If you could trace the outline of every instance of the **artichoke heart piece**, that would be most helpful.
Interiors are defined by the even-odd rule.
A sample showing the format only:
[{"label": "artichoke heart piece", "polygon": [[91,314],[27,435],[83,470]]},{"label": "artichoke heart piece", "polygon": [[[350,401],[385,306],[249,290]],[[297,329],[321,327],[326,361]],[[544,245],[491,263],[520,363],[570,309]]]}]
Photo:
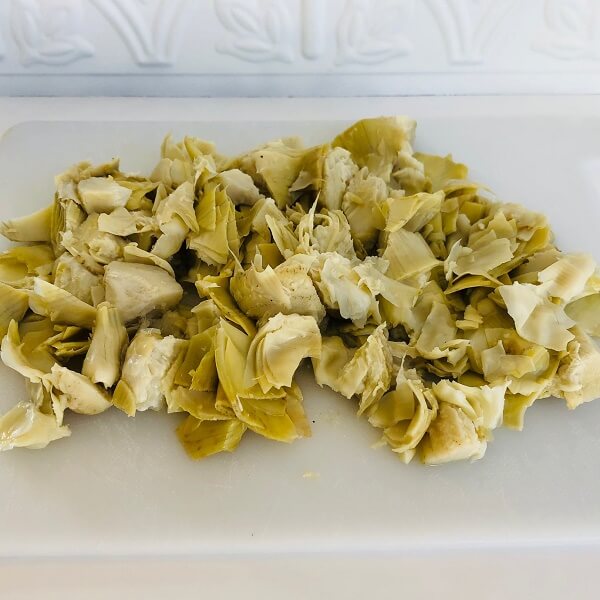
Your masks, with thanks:
[{"label": "artichoke heart piece", "polygon": [[85,358],[82,369],[82,374],[86,376],[94,383],[101,383],[107,388],[112,387],[118,379],[120,374],[121,360],[124,348],[128,341],[127,332],[120,318],[118,309],[107,303],[102,303],[98,307],[90,345]]},{"label": "artichoke heart piece", "polygon": [[177,305],[183,296],[183,289],[180,284],[163,269],[158,266],[124,262],[111,262],[105,267],[104,281],[106,292],[106,301],[117,308],[124,322],[127,323],[139,317],[146,315],[155,310],[164,311]]},{"label": "artichoke heart piece", "polygon": [[189,457],[196,460],[224,451],[231,452],[237,448],[247,428],[245,424],[236,419],[218,420],[220,421],[200,420],[190,415],[177,430],[179,440]]},{"label": "artichoke heart piece", "polygon": [[19,322],[23,318],[29,307],[29,297],[27,293],[21,290],[12,287],[0,282],[0,339],[6,335],[9,325],[13,320]]},{"label": "artichoke heart piece", "polygon": [[131,195],[131,190],[118,184],[112,177],[93,177],[79,181],[77,185],[77,191],[82,204],[88,214],[110,212],[117,208],[125,206]]},{"label": "artichoke heart piece", "polygon": [[0,234],[12,241],[19,242],[52,242],[51,226],[54,209],[53,204],[47,207],[27,216],[6,221],[0,223]]},{"label": "artichoke heart piece", "polygon": [[317,323],[313,317],[296,315],[284,315],[280,313],[270,318],[259,330],[249,346],[245,375],[246,386],[251,387],[258,383],[265,394],[273,388],[279,389],[292,386],[293,377],[302,359],[308,357],[319,358],[321,349],[321,336]]},{"label": "artichoke heart piece", "polygon": [[140,329],[132,340],[127,349],[122,367],[121,378],[117,386],[114,397],[115,405],[129,414],[150,409],[155,410],[161,410],[165,405],[165,396],[170,392],[167,374],[172,367],[180,367],[175,361],[182,360],[187,345],[186,341],[169,336],[163,338],[159,331],[155,329]]},{"label": "artichoke heart piece", "polygon": [[108,409],[112,404],[110,397],[105,391],[91,382],[88,378],[81,374],[56,364],[52,368],[50,373],[45,375],[43,379],[44,383],[50,384],[54,389],[64,407],[81,414],[92,415],[101,413]]},{"label": "artichoke heart piece", "polygon": [[38,277],[34,279],[33,289],[29,297],[30,308],[38,314],[49,317],[54,323],[69,323],[91,330],[96,317],[96,309],[67,291],[60,288]]},{"label": "artichoke heart piece", "polygon": [[0,417],[0,451],[20,447],[32,449],[43,449],[51,442],[71,435],[69,427],[58,423],[55,415],[43,413],[33,403],[25,402],[19,402],[10,410]]}]

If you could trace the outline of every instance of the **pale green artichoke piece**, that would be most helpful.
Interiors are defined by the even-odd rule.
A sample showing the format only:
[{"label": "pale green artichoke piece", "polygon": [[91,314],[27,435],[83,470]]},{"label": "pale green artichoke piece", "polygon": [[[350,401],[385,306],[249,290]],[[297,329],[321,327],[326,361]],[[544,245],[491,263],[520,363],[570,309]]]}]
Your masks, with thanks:
[{"label": "pale green artichoke piece", "polygon": [[173,269],[169,262],[153,253],[144,250],[138,247],[136,243],[126,245],[123,249],[123,260],[126,262],[139,264],[152,265],[162,268],[166,272],[172,277],[175,278],[175,274]]},{"label": "pale green artichoke piece", "polygon": [[30,293],[29,302],[31,309],[38,314],[49,317],[53,322],[73,324],[91,330],[96,317],[96,309],[72,294],[36,276],[33,285],[33,289]]},{"label": "pale green artichoke piece", "polygon": [[19,402],[10,410],[0,417],[0,451],[21,447],[32,449],[43,449],[51,442],[69,436],[71,432],[68,426],[59,425],[55,415],[42,413],[33,403],[25,402]]},{"label": "pale green artichoke piece", "polygon": [[352,159],[351,154],[348,150],[340,147],[336,147],[329,150],[324,157],[323,166],[323,179],[318,200],[320,205],[330,210],[336,210],[341,208],[341,203],[349,182],[358,173],[358,168]]},{"label": "pale green artichoke piece", "polygon": [[201,198],[196,211],[197,218],[198,232],[190,235],[188,239],[188,247],[195,251],[199,258],[210,265],[224,265],[230,260],[232,253],[236,258],[239,254],[240,242],[237,229],[234,206],[224,190],[210,181],[205,188],[203,197]]},{"label": "pale green artichoke piece", "polygon": [[435,267],[440,264],[425,241],[422,236],[417,233],[408,231],[404,229],[399,229],[388,234],[386,247],[382,255],[389,263],[389,269],[387,275],[395,279],[400,280],[424,273],[428,273]]},{"label": "pale green artichoke piece", "polygon": [[24,344],[22,343],[17,322],[13,320],[9,323],[6,335],[3,337],[0,348],[0,356],[4,364],[8,367],[16,371],[33,383],[40,382],[45,372],[32,364],[28,356],[29,352],[24,351]]},{"label": "pale green artichoke piece", "polygon": [[[135,401],[135,411],[160,410],[165,406],[165,394],[169,391],[166,375],[177,360],[182,361],[187,341],[168,336],[163,338],[159,331],[155,329],[139,329],[127,349],[123,363],[119,385],[124,381]],[[124,393],[123,389],[120,394]]]},{"label": "pale green artichoke piece", "polygon": [[94,384],[86,376],[56,364],[52,368],[49,374],[44,375],[43,382],[52,385],[64,406],[77,413],[89,415],[94,415],[103,412],[109,408],[112,404],[110,397],[105,390]]},{"label": "pale green artichoke piece", "polygon": [[148,232],[156,232],[158,229],[158,224],[150,212],[142,210],[131,211],[124,208],[118,208],[107,214],[100,214],[98,218],[98,227],[99,231],[112,234],[118,236],[125,237],[136,234]]},{"label": "pale green artichoke piece", "polygon": [[396,194],[392,194],[387,200],[386,207],[387,214],[385,227],[386,231],[391,232],[401,228],[414,232],[421,230],[440,210],[445,195],[440,191],[434,194],[424,193],[420,193],[410,196],[405,196]]},{"label": "pale green artichoke piece", "polygon": [[188,182],[184,182],[165,198],[154,205],[154,213],[157,221],[160,227],[172,221],[175,216],[179,217],[184,224],[192,231],[198,231],[198,225],[194,208],[194,189],[192,184]]},{"label": "pale green artichoke piece", "polygon": [[97,213],[105,213],[110,212],[119,207],[125,207],[131,195],[131,190],[120,185],[111,177],[93,177],[79,181],[77,185],[77,191],[83,207],[88,214]]},{"label": "pale green artichoke piece", "polygon": [[358,327],[362,327],[370,317],[374,317],[376,321],[381,321],[377,301],[374,294],[365,286],[361,284],[361,277],[354,269],[351,261],[336,253],[319,254],[318,260],[313,266],[311,273],[315,286],[319,292],[326,307],[338,310],[342,318],[349,319]]},{"label": "pale green artichoke piece", "polygon": [[12,241],[19,242],[52,242],[51,227],[52,218],[55,208],[51,205],[30,215],[6,221],[0,223],[0,234]]},{"label": "pale green artichoke piece", "polygon": [[444,157],[416,152],[414,157],[424,165],[425,169],[425,174],[431,182],[433,193],[446,188],[451,181],[467,179],[468,173],[468,168],[463,164],[454,162],[451,154]]},{"label": "pale green artichoke piece", "polygon": [[569,330],[575,323],[566,315],[561,307],[554,304],[544,297],[541,286],[515,283],[509,286],[502,286],[497,289],[506,306],[507,310],[514,321],[516,329],[520,336],[530,341],[546,348],[558,351],[566,350],[568,342],[575,337]]},{"label": "pale green artichoke piece", "polygon": [[90,214],[83,223],[74,229],[65,231],[62,235],[61,242],[62,246],[90,270],[95,273],[101,273],[103,265],[122,257],[122,250],[126,241],[120,237],[100,231],[98,227],[99,214]]},{"label": "pale green artichoke piece", "polygon": [[117,308],[124,322],[127,323],[139,317],[146,315],[155,310],[164,311],[177,305],[182,298],[183,292],[182,286],[162,268],[151,265],[122,262],[112,262],[105,267],[104,283],[106,290],[106,301]]},{"label": "pale green artichoke piece", "polygon": [[102,278],[98,275],[91,272],[87,269],[76,259],[68,253],[64,253],[56,259],[54,266],[54,285],[68,292],[82,301],[88,304],[93,304],[92,292],[96,286],[101,285]]},{"label": "pale green artichoke piece", "polygon": [[234,205],[243,205],[252,206],[256,204],[260,197],[260,193],[253,180],[252,177],[238,169],[230,169],[219,173],[216,180],[222,187]]},{"label": "pale green artichoke piece", "polygon": [[320,386],[326,385],[335,391],[339,391],[338,386],[338,380],[343,370],[353,357],[355,351],[346,347],[342,339],[338,336],[322,337],[321,353],[319,357],[312,358],[312,364],[316,382]]},{"label": "pale green artichoke piece", "polygon": [[0,281],[14,287],[25,288],[31,288],[34,276],[46,276],[51,274],[54,257],[51,247],[45,244],[38,244],[30,246],[20,246],[14,247],[4,252],[0,253]]},{"label": "pale green artichoke piece", "polygon": [[19,322],[23,318],[29,307],[29,297],[27,293],[21,290],[12,287],[0,282],[0,340],[6,335],[11,321]]},{"label": "pale green artichoke piece", "polygon": [[358,414],[362,414],[381,398],[390,387],[392,374],[392,358],[387,342],[386,328],[384,323],[378,327],[367,339],[365,343],[355,352],[351,359],[344,367],[339,375],[336,383],[337,389],[345,397],[350,398],[355,395],[360,396]]},{"label": "pale green artichoke piece", "polygon": [[401,116],[364,119],[358,121],[336,137],[332,142],[332,146],[340,146],[348,150],[359,167],[366,167],[375,174],[389,180],[393,163],[400,151],[408,149],[414,136],[416,124],[411,118]]},{"label": "pale green artichoke piece", "polygon": [[425,464],[434,465],[459,460],[476,460],[482,458],[485,453],[487,446],[486,440],[480,438],[472,421],[461,409],[444,401],[440,406],[437,416],[430,426],[427,433],[420,446],[422,460]]},{"label": "pale green artichoke piece", "polygon": [[547,295],[551,297],[558,298],[562,301],[567,303],[583,293],[587,282],[594,273],[596,268],[595,262],[591,256],[587,254],[569,254],[564,255],[555,262],[538,273],[538,280]]},{"label": "pale green artichoke piece", "polygon": [[385,213],[387,209],[386,203],[388,195],[387,188],[385,181],[369,172],[364,167],[351,179],[344,195],[341,207],[349,223],[353,237],[365,247],[370,247],[374,244],[379,232],[385,228]]},{"label": "pale green artichoke piece", "polygon": [[238,324],[248,335],[254,335],[256,331],[255,323],[243,313],[238,307],[229,291],[229,280],[225,277],[216,277],[208,276],[203,278],[199,278],[196,283],[196,287],[201,297],[209,297],[214,303],[223,317],[232,322]]},{"label": "pale green artichoke piece", "polygon": [[600,398],[600,353],[592,338],[576,326],[572,331],[576,337],[567,345],[567,354],[561,359],[554,384],[551,389],[553,394],[565,398],[568,408],[573,409],[583,403]]},{"label": "pale green artichoke piece", "polygon": [[171,394],[172,406],[169,406],[169,412],[186,412],[193,417],[202,421],[222,421],[229,420],[229,418],[216,409],[216,391],[201,391],[191,390],[181,386],[177,386]]},{"label": "pale green artichoke piece", "polygon": [[119,380],[123,352],[128,340],[127,332],[120,318],[118,310],[107,303],[102,303],[98,307],[90,345],[85,358],[82,369],[82,374],[89,378],[93,383],[101,383],[107,388],[111,387]]},{"label": "pale green artichoke piece", "polygon": [[254,265],[245,271],[238,270],[230,282],[231,292],[239,307],[249,316],[263,321],[278,313],[306,315],[314,317],[319,323],[325,315],[325,309],[320,300],[314,285],[309,275],[309,266],[300,260],[293,257],[273,269],[268,266],[263,270],[257,270]]},{"label": "pale green artichoke piece", "polygon": [[565,308],[565,313],[578,324],[577,325],[587,333],[595,337],[600,337],[600,293],[594,293],[578,299],[568,304]]},{"label": "pale green artichoke piece", "polygon": [[321,350],[321,335],[316,321],[312,316],[284,315],[280,313],[272,317],[258,330],[249,347],[245,375],[246,387],[251,387],[258,383],[265,394],[273,388],[279,389],[292,386],[293,377],[302,359],[309,357],[318,358]]}]

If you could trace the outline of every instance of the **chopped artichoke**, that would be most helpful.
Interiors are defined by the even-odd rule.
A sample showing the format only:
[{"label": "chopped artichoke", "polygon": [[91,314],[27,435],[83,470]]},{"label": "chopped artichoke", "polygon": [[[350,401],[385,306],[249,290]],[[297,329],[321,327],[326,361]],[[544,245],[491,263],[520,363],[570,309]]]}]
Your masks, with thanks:
[{"label": "chopped artichoke", "polygon": [[246,366],[245,378],[247,387],[252,387],[257,382],[265,393],[274,388],[291,387],[294,374],[302,359],[307,357],[318,358],[321,350],[321,335],[316,321],[313,317],[296,315],[284,315],[280,313],[272,317],[260,328],[250,344]]},{"label": "chopped artichoke", "polygon": [[0,340],[6,335],[11,321],[19,322],[23,318],[29,307],[29,298],[28,294],[3,283],[0,283]]},{"label": "chopped artichoke", "polygon": [[69,436],[71,432],[68,427],[59,425],[56,418],[53,414],[46,414],[40,411],[34,404],[26,402],[19,402],[10,410],[0,417],[0,451],[20,447],[32,449],[43,449],[51,442]]},{"label": "chopped artichoke", "polygon": [[118,184],[112,177],[92,177],[80,181],[77,185],[77,191],[82,204],[85,210],[88,214],[97,213],[105,213],[110,212],[119,207],[125,207],[131,195],[131,190]]},{"label": "chopped artichoke", "polygon": [[85,358],[82,369],[82,374],[89,378],[93,383],[101,383],[107,388],[112,387],[119,378],[123,351],[128,341],[127,332],[120,318],[118,310],[107,303],[102,303],[98,307],[90,345]]},{"label": "chopped artichoke", "polygon": [[183,358],[186,342],[170,336],[163,338],[157,329],[140,329],[132,340],[127,349],[123,363],[121,377],[115,393],[115,405],[117,393],[122,394],[124,390],[118,391],[125,384],[130,391],[135,403],[132,411],[159,410],[165,405],[165,395],[168,390],[165,384],[166,374],[176,361]]},{"label": "chopped artichoke", "polygon": [[17,242],[51,242],[52,238],[51,231],[51,225],[54,209],[52,205],[27,216],[10,220],[0,223],[0,233],[10,240]]},{"label": "chopped artichoke", "polygon": [[499,202],[488,188],[468,180],[467,167],[451,158],[413,152],[414,121],[406,117],[382,117],[358,121],[331,141],[305,149],[298,138],[276,140],[232,159],[219,155],[213,144],[197,138],[163,139],[160,160],[150,178],[120,172],[118,160],[96,166],[81,162],[56,177],[54,203],[34,214],[0,223],[0,232],[10,240],[28,243],[0,253],[0,358],[24,377],[29,398],[0,418],[0,449],[42,446],[71,432],[61,424],[67,408],[87,415],[104,411],[112,404],[129,415],[149,409],[188,413],[176,433],[192,459],[235,449],[247,429],[272,440],[289,442],[312,434],[295,374],[303,358],[311,358],[315,380],[358,402],[358,412],[382,432],[379,444],[388,446],[405,464],[418,455],[427,465],[482,457],[496,427],[523,428],[525,410],[539,399],[557,395],[573,408],[600,396],[600,352],[591,336],[600,336],[600,272],[590,255],[560,253],[546,218],[519,205]]},{"label": "chopped artichoke", "polygon": [[187,454],[193,459],[200,459],[222,451],[232,452],[239,444],[247,426],[236,419],[217,421],[200,420],[190,415],[177,430],[178,437]]},{"label": "chopped artichoke", "polygon": [[77,413],[89,415],[98,414],[108,409],[112,404],[111,399],[105,391],[91,382],[86,376],[56,364],[52,368],[49,374],[44,375],[43,379],[44,383],[50,384],[56,391],[64,408],[68,408]]},{"label": "chopped artichoke", "polygon": [[70,323],[84,328],[91,329],[96,317],[96,309],[67,291],[36,276],[29,299],[30,308],[39,315],[48,316],[54,323]]},{"label": "chopped artichoke", "polygon": [[181,300],[183,293],[182,286],[162,268],[151,265],[121,262],[112,262],[105,267],[104,281],[106,289],[106,300],[118,309],[122,319],[126,323],[143,316],[155,310],[163,311],[173,307]]}]

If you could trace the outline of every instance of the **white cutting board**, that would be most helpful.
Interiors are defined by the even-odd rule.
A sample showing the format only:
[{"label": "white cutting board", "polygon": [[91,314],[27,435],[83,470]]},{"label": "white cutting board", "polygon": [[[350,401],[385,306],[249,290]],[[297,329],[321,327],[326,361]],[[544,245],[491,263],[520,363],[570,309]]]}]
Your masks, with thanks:
[{"label": "white cutting board", "polygon": [[[524,432],[498,431],[483,461],[427,468],[416,462],[405,467],[390,450],[370,448],[378,433],[355,415],[355,403],[316,387],[307,373],[300,376],[308,414],[313,423],[313,438],[285,446],[247,433],[238,450],[195,463],[186,457],[173,432],[181,417],[147,412],[131,420],[115,409],[96,417],[67,416],[73,435],[40,451],[17,450],[0,455],[0,556],[280,553],[296,551],[337,551],[357,553],[371,550],[448,548],[475,544],[493,548],[537,543],[572,544],[600,542],[600,401],[570,412],[557,400],[539,401],[527,414]],[[600,242],[597,235],[600,212],[600,122],[597,118],[453,117],[451,113],[444,117],[420,118],[416,147],[423,151],[452,154],[472,167],[472,177],[491,186],[505,200],[517,201],[548,214],[564,249],[590,251],[600,260]],[[153,123],[31,122],[12,128],[0,142],[0,219],[18,216],[40,208],[52,199],[54,174],[81,159],[101,161],[120,155],[123,169],[148,171],[156,160],[162,135],[171,130],[176,137],[186,133],[212,139],[223,152],[234,153],[269,139],[299,133],[309,144],[331,138],[346,123],[290,121],[259,123],[227,122]],[[0,409],[5,410],[25,395],[20,377],[0,368]],[[305,479],[307,471],[319,476]]]}]

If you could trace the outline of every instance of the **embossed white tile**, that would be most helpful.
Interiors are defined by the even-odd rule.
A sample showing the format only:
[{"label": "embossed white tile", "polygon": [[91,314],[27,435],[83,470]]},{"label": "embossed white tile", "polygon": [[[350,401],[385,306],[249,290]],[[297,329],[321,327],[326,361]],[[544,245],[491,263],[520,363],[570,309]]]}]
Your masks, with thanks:
[{"label": "embossed white tile", "polygon": [[327,95],[600,92],[600,0],[0,0],[0,94],[227,95]]}]

